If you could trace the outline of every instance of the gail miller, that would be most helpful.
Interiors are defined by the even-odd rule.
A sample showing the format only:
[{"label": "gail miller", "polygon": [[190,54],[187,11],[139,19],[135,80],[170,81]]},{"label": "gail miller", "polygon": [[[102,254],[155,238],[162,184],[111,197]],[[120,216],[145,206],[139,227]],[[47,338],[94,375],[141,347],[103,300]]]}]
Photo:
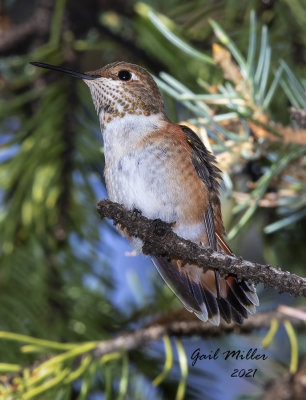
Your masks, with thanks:
[{"label": "gail miller", "polygon": [[248,351],[244,350],[227,350],[222,353],[219,347],[213,353],[212,349],[209,354],[202,354],[200,348],[198,348],[192,353],[191,358],[192,362],[192,366],[195,366],[198,360],[217,360],[220,356],[225,360],[231,359],[240,360],[265,360],[269,357],[264,353],[260,354],[257,348],[250,348]]}]

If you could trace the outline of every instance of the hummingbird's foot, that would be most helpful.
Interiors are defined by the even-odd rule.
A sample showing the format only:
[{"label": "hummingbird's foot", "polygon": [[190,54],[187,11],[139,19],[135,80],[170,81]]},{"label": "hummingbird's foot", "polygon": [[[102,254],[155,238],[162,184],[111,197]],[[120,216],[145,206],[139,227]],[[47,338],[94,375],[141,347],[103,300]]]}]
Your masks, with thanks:
[{"label": "hummingbird's foot", "polygon": [[133,221],[135,221],[137,217],[141,216],[142,214],[140,210],[136,208],[133,208],[132,213],[132,217]]},{"label": "hummingbird's foot", "polygon": [[153,222],[153,226],[154,232],[156,235],[161,236],[161,237],[166,235],[166,234],[169,229],[169,225],[171,226],[170,224],[163,221],[159,219],[155,219]]}]

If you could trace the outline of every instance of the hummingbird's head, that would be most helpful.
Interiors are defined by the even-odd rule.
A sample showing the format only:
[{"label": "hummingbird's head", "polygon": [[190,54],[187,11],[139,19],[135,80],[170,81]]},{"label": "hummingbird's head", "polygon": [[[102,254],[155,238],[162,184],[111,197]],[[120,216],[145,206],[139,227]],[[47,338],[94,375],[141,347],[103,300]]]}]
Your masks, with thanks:
[{"label": "hummingbird's head", "polygon": [[33,65],[66,73],[75,77],[81,78],[89,87],[94,105],[100,120],[103,118],[104,122],[108,122],[117,117],[122,117],[127,114],[143,115],[147,116],[160,113],[164,115],[164,107],[162,98],[159,90],[152,76],[144,69],[137,65],[125,62],[116,62],[105,66],[95,71],[90,71],[85,73],[81,73],[60,67],[37,62],[32,62]]},{"label": "hummingbird's head", "polygon": [[107,119],[110,120],[116,117],[122,117],[126,114],[144,115],[147,116],[159,113],[164,113],[164,107],[162,98],[159,90],[151,75],[144,69],[137,65],[124,62],[118,62],[110,64],[98,70],[85,73],[96,78],[91,80],[83,79],[88,86],[97,112],[101,118],[101,113],[107,114]]}]

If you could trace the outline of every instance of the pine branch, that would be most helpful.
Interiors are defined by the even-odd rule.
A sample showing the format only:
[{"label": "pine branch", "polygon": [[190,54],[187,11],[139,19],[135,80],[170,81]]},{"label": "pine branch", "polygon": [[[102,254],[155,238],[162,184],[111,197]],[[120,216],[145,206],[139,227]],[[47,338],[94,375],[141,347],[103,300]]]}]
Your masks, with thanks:
[{"label": "pine branch", "polygon": [[[250,316],[244,321],[242,325],[238,325],[233,322],[229,324],[222,322],[219,326],[215,326],[209,323],[203,323],[191,314],[192,319],[189,318],[185,320],[165,323],[158,321],[150,326],[130,333],[122,334],[114,339],[99,342],[93,352],[94,359],[113,352],[122,351],[131,351],[142,347],[150,342],[159,340],[166,335],[179,337],[183,336],[188,337],[196,335],[207,338],[211,337],[215,338],[227,334],[234,332],[237,334],[249,334],[255,330],[269,328],[273,319],[277,320],[279,324],[283,323],[285,320],[290,321],[295,328],[297,328],[305,326],[305,321],[278,311],[273,311]],[[301,306],[298,310],[305,313],[306,308]]]},{"label": "pine branch", "polygon": [[[160,317],[159,319],[147,327],[130,332],[123,332],[115,338],[103,341],[80,343],[75,346],[79,349],[83,346],[89,345],[88,349],[81,353],[77,351],[73,367],[78,368],[84,357],[90,353],[93,359],[98,359],[107,354],[118,352],[128,352],[140,349],[147,345],[151,342],[160,340],[166,335],[180,337],[185,337],[200,336],[206,338],[211,337],[215,338],[229,333],[242,334],[249,334],[256,330],[270,328],[272,320],[277,320],[280,325],[286,320],[290,322],[296,330],[305,326],[306,307],[296,307],[293,312],[287,312],[286,307],[280,306],[277,311],[273,311],[249,316],[240,326],[233,322],[229,324],[221,322],[220,326],[215,326],[209,323],[204,323],[191,314],[187,312],[180,316],[176,313]],[[69,349],[60,355],[48,357],[42,360],[38,360],[25,368],[33,374],[34,379],[36,379],[35,369],[45,363],[53,362],[55,366],[64,363],[66,354],[71,358],[69,354],[73,349]],[[10,385],[14,378],[18,376],[22,378],[24,369],[19,372],[0,376],[0,384],[6,385]],[[54,361],[60,357],[57,365]],[[1,336],[5,338],[4,331]],[[29,344],[34,343],[30,339]]]},{"label": "pine branch", "polygon": [[120,204],[111,202],[110,200],[103,200],[98,203],[97,209],[99,214],[102,218],[106,217],[112,219],[116,225],[118,224],[130,236],[134,236],[141,239],[143,242],[142,250],[144,254],[156,256],[163,256],[180,259],[183,262],[195,263],[205,269],[210,268],[218,270],[222,276],[233,274],[242,279],[255,284],[262,283],[266,286],[273,288],[281,292],[287,292],[293,295],[306,297],[306,278],[301,277],[271,266],[252,262],[245,260],[240,257],[226,255],[226,254],[201,247],[176,235],[171,229],[171,225],[160,220],[151,220],[135,212],[130,212],[123,208]]}]

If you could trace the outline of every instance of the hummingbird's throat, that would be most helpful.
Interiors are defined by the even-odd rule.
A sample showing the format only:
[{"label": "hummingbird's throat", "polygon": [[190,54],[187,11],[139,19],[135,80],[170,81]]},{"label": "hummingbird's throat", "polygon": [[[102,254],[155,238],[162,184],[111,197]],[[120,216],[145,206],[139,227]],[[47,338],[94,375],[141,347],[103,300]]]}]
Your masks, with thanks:
[{"label": "hummingbird's throat", "polygon": [[101,126],[105,126],[105,124],[109,123],[116,118],[123,118],[126,114],[132,115],[147,116],[151,115],[150,109],[142,102],[140,97],[122,87],[122,82],[106,78],[101,78],[97,80],[85,81],[90,90],[93,102],[101,124]]}]

